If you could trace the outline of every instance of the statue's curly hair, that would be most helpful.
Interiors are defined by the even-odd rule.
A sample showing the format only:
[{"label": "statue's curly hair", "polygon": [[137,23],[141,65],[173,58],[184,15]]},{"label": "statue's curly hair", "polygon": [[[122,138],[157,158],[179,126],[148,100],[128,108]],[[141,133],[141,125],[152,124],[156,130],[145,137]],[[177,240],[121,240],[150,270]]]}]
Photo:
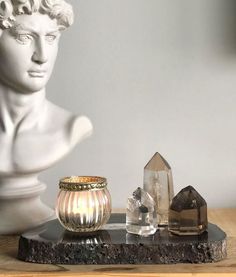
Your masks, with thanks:
[{"label": "statue's curly hair", "polygon": [[35,12],[39,12],[43,14],[48,14],[51,19],[56,19],[59,25],[65,28],[69,27],[73,22],[73,11],[72,6],[63,0],[0,0],[0,29],[5,29],[10,28],[14,25],[15,17],[16,15],[25,14],[31,14]]}]

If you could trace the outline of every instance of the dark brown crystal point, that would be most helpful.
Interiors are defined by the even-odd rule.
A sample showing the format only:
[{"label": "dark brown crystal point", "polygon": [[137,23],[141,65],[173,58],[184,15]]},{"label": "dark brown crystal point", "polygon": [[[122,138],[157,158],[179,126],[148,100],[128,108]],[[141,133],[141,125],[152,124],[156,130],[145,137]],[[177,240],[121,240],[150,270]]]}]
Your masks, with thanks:
[{"label": "dark brown crystal point", "polygon": [[170,206],[169,213],[169,231],[174,234],[181,235],[198,235],[202,233],[207,230],[208,223],[207,216],[207,203],[197,191],[191,186],[188,186],[183,189],[174,197]]}]

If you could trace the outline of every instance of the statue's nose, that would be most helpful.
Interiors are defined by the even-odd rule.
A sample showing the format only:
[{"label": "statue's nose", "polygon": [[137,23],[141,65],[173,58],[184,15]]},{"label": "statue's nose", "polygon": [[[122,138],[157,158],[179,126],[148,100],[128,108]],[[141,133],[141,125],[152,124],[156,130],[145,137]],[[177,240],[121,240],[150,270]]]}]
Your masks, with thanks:
[{"label": "statue's nose", "polygon": [[46,63],[48,59],[48,55],[46,46],[46,42],[42,39],[44,38],[40,38],[36,41],[35,45],[34,54],[33,52],[32,60],[37,63],[41,64]]}]

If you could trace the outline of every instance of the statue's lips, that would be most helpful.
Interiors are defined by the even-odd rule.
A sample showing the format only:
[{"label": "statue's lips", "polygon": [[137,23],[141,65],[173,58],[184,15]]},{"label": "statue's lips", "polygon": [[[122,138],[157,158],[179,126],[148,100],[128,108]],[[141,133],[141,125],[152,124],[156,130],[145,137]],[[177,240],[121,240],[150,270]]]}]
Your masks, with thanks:
[{"label": "statue's lips", "polygon": [[32,77],[43,78],[45,76],[46,72],[47,71],[41,70],[31,70],[29,71],[28,72],[29,76]]}]

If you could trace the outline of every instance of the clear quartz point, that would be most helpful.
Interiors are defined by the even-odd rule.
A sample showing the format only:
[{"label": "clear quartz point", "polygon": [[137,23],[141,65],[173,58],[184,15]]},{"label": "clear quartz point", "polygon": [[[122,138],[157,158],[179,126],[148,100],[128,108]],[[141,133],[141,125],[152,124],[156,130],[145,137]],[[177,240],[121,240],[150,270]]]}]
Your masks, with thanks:
[{"label": "clear quartz point", "polygon": [[127,204],[126,217],[126,229],[128,233],[136,234],[143,236],[147,236],[151,235],[155,233],[157,229],[157,218],[156,207],[155,202],[151,196],[141,188],[138,188],[134,191],[132,196],[128,198]]},{"label": "clear quartz point", "polygon": [[173,199],[170,207],[169,216],[169,231],[174,234],[181,235],[199,235],[207,230],[208,225],[207,214],[207,203],[197,191],[191,186],[187,186],[178,193]]},{"label": "clear quartz point", "polygon": [[144,168],[144,190],[148,192],[154,200],[156,204],[156,208],[158,216],[158,223],[159,227],[168,225],[168,215],[170,203],[174,195],[172,173],[171,168],[165,159],[157,152],[154,155]]}]

